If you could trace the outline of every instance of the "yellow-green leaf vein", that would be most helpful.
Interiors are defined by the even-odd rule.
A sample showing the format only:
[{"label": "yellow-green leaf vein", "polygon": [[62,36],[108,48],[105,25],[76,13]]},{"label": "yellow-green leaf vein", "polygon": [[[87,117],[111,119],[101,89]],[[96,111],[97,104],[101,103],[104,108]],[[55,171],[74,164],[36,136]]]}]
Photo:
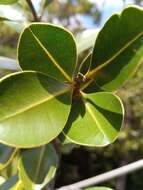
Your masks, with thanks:
[{"label": "yellow-green leaf vein", "polygon": [[69,90],[69,88],[65,88],[67,89],[64,89],[58,92],[56,92],[51,95],[49,95],[49,96],[42,99],[24,108],[19,110],[16,112],[8,115],[1,119],[0,122],[2,122],[8,119],[18,115],[31,109],[44,103],[48,101],[52,100],[52,99],[57,97],[68,92]]},{"label": "yellow-green leaf vein", "polygon": [[39,156],[39,160],[38,161],[36,170],[34,178],[34,181],[36,181],[38,177],[40,170],[40,169],[42,162],[45,150],[46,147],[44,145],[41,149]]},{"label": "yellow-green leaf vein", "polygon": [[96,124],[96,125],[101,133],[102,133],[105,138],[109,141],[107,136],[102,128],[100,124],[95,116],[95,115],[92,110],[88,104],[88,102],[84,101],[85,102],[85,106],[89,114],[92,118],[93,120]]},{"label": "yellow-green leaf vein", "polygon": [[70,83],[72,80],[70,77],[63,69],[58,63],[48,50],[46,49],[42,43],[34,33],[30,27],[29,26],[29,30],[33,36],[36,41],[46,54],[48,57],[52,62],[55,66],[63,75]]},{"label": "yellow-green leaf vein", "polygon": [[134,38],[126,44],[115,54],[109,59],[103,63],[99,64],[99,66],[92,70],[87,74],[87,78],[91,78],[94,77],[95,73],[100,70],[104,67],[111,63],[114,59],[115,59],[125,50],[137,40],[143,35],[143,31],[140,33]]}]

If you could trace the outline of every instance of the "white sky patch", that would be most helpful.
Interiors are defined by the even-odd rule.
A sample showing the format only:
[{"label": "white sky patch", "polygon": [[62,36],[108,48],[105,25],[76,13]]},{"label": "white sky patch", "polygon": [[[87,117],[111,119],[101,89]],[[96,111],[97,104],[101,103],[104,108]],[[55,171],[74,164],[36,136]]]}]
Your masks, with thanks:
[{"label": "white sky patch", "polygon": [[32,0],[32,2],[37,12],[38,11],[39,11],[41,0]]},{"label": "white sky patch", "polygon": [[126,4],[132,4],[133,3],[132,0],[126,0]]},{"label": "white sky patch", "polygon": [[120,6],[118,7],[123,6],[123,1],[121,0],[88,0],[91,2],[97,4],[98,7],[101,8],[105,8],[106,5],[106,9],[108,7],[110,7],[113,6],[111,7],[116,6],[116,7]]},{"label": "white sky patch", "polygon": [[97,4],[98,7],[101,7],[105,1],[106,0],[90,0],[88,1],[96,4]]},{"label": "white sky patch", "polygon": [[105,3],[106,8],[107,7],[112,7],[110,6],[115,7],[119,7],[123,6],[123,1],[121,0],[106,0]]},{"label": "white sky patch", "polygon": [[100,11],[101,9],[102,14],[101,23],[100,21],[99,27],[102,27],[103,25],[110,16],[115,13],[120,12],[123,8],[124,5],[122,0],[88,0],[93,3],[95,3],[98,7]]}]

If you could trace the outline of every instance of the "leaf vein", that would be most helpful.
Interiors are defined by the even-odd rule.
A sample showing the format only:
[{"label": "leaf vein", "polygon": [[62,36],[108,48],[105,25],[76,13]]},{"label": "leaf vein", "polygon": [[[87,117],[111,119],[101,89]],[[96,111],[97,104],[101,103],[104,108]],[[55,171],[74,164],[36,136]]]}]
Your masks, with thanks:
[{"label": "leaf vein", "polygon": [[67,92],[69,91],[69,88],[67,88],[62,90],[58,92],[57,92],[54,94],[47,97],[46,98],[34,103],[30,105],[25,108],[22,109],[17,112],[10,114],[1,119],[0,122],[2,122],[8,119],[18,115],[31,109],[44,103],[53,99],[54,98],[66,93]]},{"label": "leaf vein", "polygon": [[137,40],[143,35],[143,31],[140,33],[129,42],[122,47],[116,54],[115,52],[115,56],[114,54],[111,58],[104,62],[100,64],[99,65],[99,66],[92,70],[87,74],[87,78],[90,78],[94,76],[97,71],[101,70],[101,69],[109,64],[115,59],[125,50]]},{"label": "leaf vein", "polygon": [[107,135],[106,135],[104,131],[100,125],[93,112],[87,102],[85,102],[85,105],[88,112],[96,124],[99,130],[103,135],[105,138],[109,140]]},{"label": "leaf vein", "polygon": [[37,167],[34,178],[34,181],[35,183],[38,177],[38,173],[39,175],[41,165],[43,158],[45,150],[46,147],[44,145],[41,149],[39,156],[39,161],[38,159]]},{"label": "leaf vein", "polygon": [[33,36],[36,41],[46,54],[48,57],[56,67],[63,75],[70,83],[72,79],[70,77],[63,69],[58,63],[48,50],[46,49],[42,43],[34,33],[30,27],[29,26],[29,30]]}]

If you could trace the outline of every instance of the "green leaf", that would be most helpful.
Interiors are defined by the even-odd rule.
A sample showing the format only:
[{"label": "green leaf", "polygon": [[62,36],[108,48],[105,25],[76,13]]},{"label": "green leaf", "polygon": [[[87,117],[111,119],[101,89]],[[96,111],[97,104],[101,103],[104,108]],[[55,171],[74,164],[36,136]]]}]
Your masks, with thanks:
[{"label": "green leaf", "polygon": [[113,190],[113,189],[105,187],[92,187],[84,189],[85,190]]},{"label": "green leaf", "polygon": [[74,100],[74,101],[68,121],[65,128],[63,132],[66,137],[71,141],[77,144],[88,146],[104,146],[109,144],[113,142],[117,137],[119,133],[120,129],[122,125],[124,112],[122,103],[121,102],[119,98],[115,95],[110,93],[104,92],[100,92],[98,93],[88,94],[84,94],[82,99],[78,99]]},{"label": "green leaf", "polygon": [[63,28],[55,25],[49,24],[38,23],[30,24],[23,32],[20,39],[19,43],[18,52],[18,57],[20,65],[23,70],[30,70],[39,71],[54,77],[55,78],[59,80],[64,80],[69,81],[71,82],[76,62],[77,57],[76,52],[76,45],[73,36],[71,36],[73,35]]},{"label": "green leaf", "polygon": [[93,47],[98,33],[99,31],[99,29],[90,29],[86,30],[77,35],[76,38],[77,46],[78,54],[82,53],[83,51],[88,50],[88,49]]},{"label": "green leaf", "polygon": [[0,0],[0,4],[9,5],[9,4],[13,4],[19,1],[17,0]]},{"label": "green leaf", "polygon": [[19,164],[19,172],[20,178],[22,181],[26,190],[30,190],[41,189],[48,183],[52,180],[56,172],[56,171],[58,164],[58,158],[56,153],[52,145],[49,144],[38,148],[30,149],[23,152],[22,153],[21,158]]},{"label": "green leaf", "polygon": [[17,65],[16,60],[6,57],[4,57],[0,56],[0,69],[5,70],[10,70],[15,71],[20,70],[20,68],[18,64]]},{"label": "green leaf", "polygon": [[10,178],[0,186],[0,190],[24,190],[23,185],[21,181],[19,181],[17,176],[13,176]]},{"label": "green leaf", "polygon": [[17,149],[3,145],[4,144],[0,144],[0,170],[4,169],[11,161],[16,153],[17,151]]},{"label": "green leaf", "polygon": [[0,142],[13,146],[26,148],[27,147],[34,147],[42,145],[47,143],[57,137],[62,130],[67,120],[70,111],[71,97],[71,87],[48,76],[43,74],[30,71],[27,71],[9,75],[1,80],[0,81]]},{"label": "green leaf", "polygon": [[[88,78],[91,78],[90,83],[88,80],[88,85],[85,86],[91,85],[84,91],[89,92],[96,92],[99,88],[106,91],[114,91],[121,87],[128,78],[133,75],[136,70],[137,66],[143,61],[143,9],[136,6],[131,6],[123,10],[122,14],[114,14],[106,23],[102,30],[100,31],[95,44],[91,65],[91,71],[87,75]],[[92,85],[93,79],[96,83],[93,89]]]}]

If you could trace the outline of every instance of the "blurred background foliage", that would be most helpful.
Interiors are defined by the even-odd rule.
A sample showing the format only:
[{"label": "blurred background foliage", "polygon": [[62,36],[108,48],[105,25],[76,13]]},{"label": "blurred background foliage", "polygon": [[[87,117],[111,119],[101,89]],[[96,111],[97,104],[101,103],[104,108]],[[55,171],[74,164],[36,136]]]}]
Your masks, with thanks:
[{"label": "blurred background foliage", "polygon": [[[143,156],[143,83],[142,85],[143,77],[143,63],[133,77],[118,93],[124,103],[126,111],[125,123],[121,132],[120,136],[116,142],[104,148],[88,148],[82,147],[64,146],[62,149],[63,154],[59,170],[57,176],[56,185],[57,187],[75,182],[111,170],[142,158]],[[48,0],[36,1],[38,0],[33,0],[34,5],[40,19],[45,22],[49,22],[62,25],[72,31],[75,35],[89,28],[100,28],[104,23],[103,16],[106,10],[110,16],[116,10],[115,10],[105,6],[108,0],[104,0],[99,4],[99,0]],[[19,0],[18,4],[11,5],[9,9],[14,18],[9,15],[8,19],[18,20],[17,24],[14,22],[4,21],[2,17],[8,15],[7,6],[0,6],[0,56],[6,56],[12,58],[16,58],[16,48],[19,35],[19,32],[24,25],[33,19],[25,0]],[[117,179],[108,182],[101,185],[112,187],[117,190],[143,190],[143,169],[127,176],[123,176]],[[123,0],[120,9],[131,3],[143,6],[143,0]],[[88,51],[86,51],[80,55],[80,59],[83,59]],[[8,71],[0,71],[0,75],[7,74]]]}]

